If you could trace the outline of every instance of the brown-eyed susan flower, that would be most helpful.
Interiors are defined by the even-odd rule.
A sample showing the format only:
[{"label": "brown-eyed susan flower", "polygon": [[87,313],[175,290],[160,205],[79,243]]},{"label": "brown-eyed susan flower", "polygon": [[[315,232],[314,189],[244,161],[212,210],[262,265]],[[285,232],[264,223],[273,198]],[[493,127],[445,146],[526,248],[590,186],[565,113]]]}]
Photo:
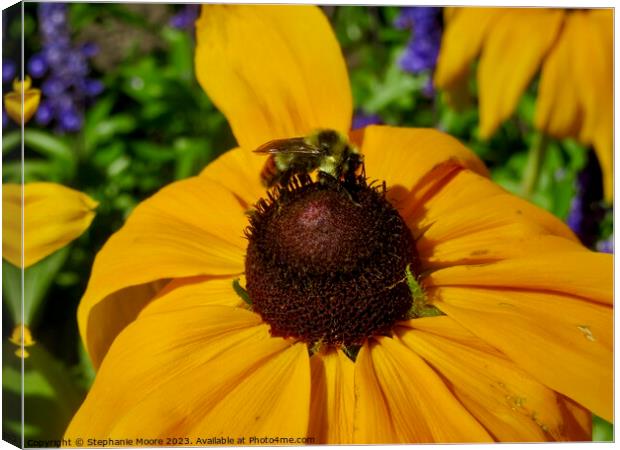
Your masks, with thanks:
[{"label": "brown-eyed susan flower", "polygon": [[434,130],[371,126],[351,137],[363,155],[366,175],[316,180],[301,176],[267,193],[260,179],[264,159],[251,151],[271,140],[305,136],[320,128],[347,134],[351,122],[352,104],[345,63],[327,21],[318,8],[307,6],[204,6],[197,24],[196,73],[203,88],[228,119],[240,146],[212,162],[199,176],[171,184],[143,202],[98,253],[78,314],[81,335],[98,373],[88,396],[65,432],[66,438],[85,436],[101,439],[146,438],[181,438],[185,444],[205,444],[214,437],[233,437],[236,444],[362,443],[587,440],[591,434],[591,412],[612,420],[612,257],[584,249],[561,220],[492,184],[482,161],[453,138]]},{"label": "brown-eyed susan flower", "polygon": [[449,91],[456,99],[464,80],[468,77],[471,63],[480,55],[477,76],[479,93],[480,135],[484,138],[491,136],[500,124],[512,114],[522,94],[536,74],[540,72],[534,124],[539,130],[558,138],[571,137],[594,147],[603,172],[605,197],[610,201],[613,197],[613,13],[611,9],[573,10],[538,8],[452,8],[446,16],[447,23],[435,73],[435,84]]},{"label": "brown-eyed susan flower", "polygon": [[[89,226],[95,215],[94,211],[98,203],[87,195],[83,193],[56,183],[44,182],[32,182],[23,185],[8,183],[2,185],[2,201],[3,217],[2,230],[3,258],[15,266],[27,268],[79,237]],[[23,237],[23,255],[22,252],[22,235]]]}]

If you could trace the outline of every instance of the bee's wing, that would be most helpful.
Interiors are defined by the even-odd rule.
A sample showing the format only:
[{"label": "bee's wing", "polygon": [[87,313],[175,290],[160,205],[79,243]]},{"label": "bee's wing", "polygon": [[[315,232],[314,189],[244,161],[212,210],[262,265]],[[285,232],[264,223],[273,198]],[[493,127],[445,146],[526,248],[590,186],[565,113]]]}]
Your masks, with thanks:
[{"label": "bee's wing", "polygon": [[266,154],[294,154],[317,155],[321,154],[320,148],[308,143],[305,139],[300,137],[301,138],[279,139],[270,141],[258,147],[254,152]]}]

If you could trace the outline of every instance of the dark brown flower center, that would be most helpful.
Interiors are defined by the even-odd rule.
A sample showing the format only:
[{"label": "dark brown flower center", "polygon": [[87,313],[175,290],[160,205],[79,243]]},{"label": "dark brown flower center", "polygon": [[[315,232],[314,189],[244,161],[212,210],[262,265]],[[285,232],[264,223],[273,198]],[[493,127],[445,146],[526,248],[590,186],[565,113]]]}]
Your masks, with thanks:
[{"label": "dark brown flower center", "polygon": [[246,265],[247,290],[255,311],[270,325],[273,336],[295,337],[309,343],[319,342],[349,346],[361,344],[366,337],[388,331],[395,321],[405,319],[412,303],[411,293],[406,282],[406,269],[414,260],[414,246],[410,231],[398,213],[385,198],[385,192],[368,186],[363,178],[358,178],[355,183],[298,181],[280,188],[271,195],[269,200],[261,200],[250,220]]}]

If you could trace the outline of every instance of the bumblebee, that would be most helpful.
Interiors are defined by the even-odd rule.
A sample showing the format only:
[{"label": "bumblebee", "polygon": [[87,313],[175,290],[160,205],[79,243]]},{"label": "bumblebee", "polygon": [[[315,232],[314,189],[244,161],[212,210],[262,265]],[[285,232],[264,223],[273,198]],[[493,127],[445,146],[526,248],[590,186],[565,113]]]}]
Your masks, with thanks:
[{"label": "bumblebee", "polygon": [[333,130],[321,129],[306,137],[300,137],[272,140],[262,145],[255,150],[256,153],[270,155],[261,173],[261,178],[265,186],[271,187],[277,184],[286,185],[293,176],[303,174],[309,174],[318,168],[318,180],[323,181],[329,178],[339,180],[347,180],[355,176],[358,169],[362,165],[363,157],[355,147],[349,144],[344,136]]}]

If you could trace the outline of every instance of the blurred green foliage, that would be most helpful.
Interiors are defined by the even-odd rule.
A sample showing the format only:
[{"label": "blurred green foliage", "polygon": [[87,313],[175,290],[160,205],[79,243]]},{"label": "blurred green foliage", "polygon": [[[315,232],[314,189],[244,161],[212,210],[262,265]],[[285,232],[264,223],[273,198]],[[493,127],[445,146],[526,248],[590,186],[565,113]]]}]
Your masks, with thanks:
[{"label": "blurred green foliage", "polygon": [[[49,256],[25,271],[25,322],[30,326],[36,343],[25,362],[25,413],[27,438],[59,439],[95,375],[80,341],[76,321],[77,306],[84,291],[96,253],[113,232],[117,230],[137,204],[171,182],[198,174],[205,165],[236,144],[224,116],[218,112],[196,81],[193,68],[194,30],[176,30],[165,23],[182,5],[141,5],[74,3],[70,5],[70,23],[76,39],[95,39],[104,51],[119,51],[113,58],[95,60],[94,74],[103,80],[105,89],[93,104],[86,105],[84,125],[80,133],[58,134],[51,129],[29,124],[25,134],[24,181],[54,181],[85,192],[100,203],[92,227],[67,248]],[[475,102],[459,113],[447,107],[441,94],[430,97],[421,94],[430,74],[408,74],[397,63],[409,39],[409,32],[393,26],[399,7],[328,7],[324,9],[334,27],[348,65],[356,112],[379,115],[384,123],[401,126],[436,127],[454,135],[476,152],[490,168],[493,179],[510,191],[519,194],[531,144],[536,132],[531,126],[535,100],[535,85],[523,97],[515,115],[504,123],[493,137],[486,142],[478,137],[478,114]],[[541,165],[540,175],[531,200],[565,220],[575,191],[576,174],[584,167],[587,149],[572,141],[551,141]],[[3,345],[4,437],[19,443],[19,359],[13,354],[15,347],[7,339],[21,314],[19,270],[3,260]],[[21,182],[20,132],[13,124],[2,133],[3,182]],[[35,3],[26,3],[24,25],[26,58],[40,49]],[[594,440],[611,440],[614,434],[609,424],[596,418]],[[106,41],[106,30],[118,30],[123,42],[122,50]],[[9,20],[9,36],[15,38],[21,32],[17,14]],[[601,225],[602,238],[612,233],[611,213]],[[6,48],[5,55],[17,49]]]}]

